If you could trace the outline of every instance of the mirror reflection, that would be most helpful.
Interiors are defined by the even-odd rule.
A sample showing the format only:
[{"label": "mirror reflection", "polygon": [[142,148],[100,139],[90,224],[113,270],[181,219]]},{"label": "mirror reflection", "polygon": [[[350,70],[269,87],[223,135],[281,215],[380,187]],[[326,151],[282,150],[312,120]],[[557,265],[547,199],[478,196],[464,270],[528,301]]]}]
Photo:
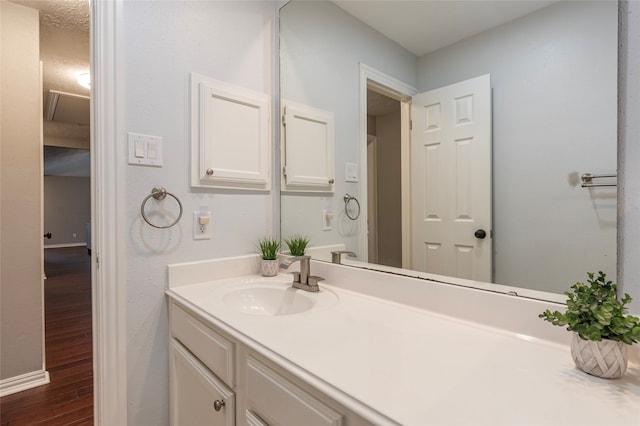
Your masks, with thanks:
[{"label": "mirror reflection", "polygon": [[505,285],[550,293],[562,293],[589,271],[601,270],[613,278],[616,272],[616,178],[593,179],[583,188],[582,174],[616,175],[617,80],[617,2],[608,1],[534,2],[452,1],[446,2],[334,1],[293,1],[282,7],[280,21],[282,132],[281,151],[282,173],[281,199],[282,235],[307,234],[318,259],[331,261],[330,250],[347,250],[357,253],[357,260],[342,256],[345,264],[406,273],[413,271]]}]

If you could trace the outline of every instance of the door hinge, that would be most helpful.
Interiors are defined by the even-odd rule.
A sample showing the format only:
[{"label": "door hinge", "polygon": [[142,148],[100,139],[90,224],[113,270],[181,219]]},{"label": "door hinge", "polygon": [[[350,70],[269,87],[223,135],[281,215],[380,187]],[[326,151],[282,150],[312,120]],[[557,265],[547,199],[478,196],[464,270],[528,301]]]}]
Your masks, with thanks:
[{"label": "door hinge", "polygon": [[283,166],[282,170],[284,178],[285,177],[287,176],[286,167],[287,166]]},{"label": "door hinge", "polygon": [[285,126],[286,126],[286,123],[285,116],[283,113],[282,118],[282,125]]},{"label": "door hinge", "polygon": [[96,267],[99,267],[99,256],[96,256]]},{"label": "door hinge", "polygon": [[410,126],[410,130],[412,130],[413,126],[413,122],[411,119],[409,122]]}]

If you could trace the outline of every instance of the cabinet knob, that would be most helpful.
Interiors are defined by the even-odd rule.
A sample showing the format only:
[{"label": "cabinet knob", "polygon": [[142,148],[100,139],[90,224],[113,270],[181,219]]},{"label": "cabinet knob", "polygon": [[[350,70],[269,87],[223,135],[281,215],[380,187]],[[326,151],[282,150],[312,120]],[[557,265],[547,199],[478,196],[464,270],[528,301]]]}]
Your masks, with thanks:
[{"label": "cabinet knob", "polygon": [[334,184],[335,180],[332,178],[330,179],[329,179],[328,183],[330,184]]},{"label": "cabinet knob", "polygon": [[214,407],[215,411],[220,411],[225,405],[225,401],[223,400],[215,400],[214,403]]},{"label": "cabinet knob", "polygon": [[208,176],[212,176],[214,173],[213,169],[210,168],[206,170],[206,175]]}]

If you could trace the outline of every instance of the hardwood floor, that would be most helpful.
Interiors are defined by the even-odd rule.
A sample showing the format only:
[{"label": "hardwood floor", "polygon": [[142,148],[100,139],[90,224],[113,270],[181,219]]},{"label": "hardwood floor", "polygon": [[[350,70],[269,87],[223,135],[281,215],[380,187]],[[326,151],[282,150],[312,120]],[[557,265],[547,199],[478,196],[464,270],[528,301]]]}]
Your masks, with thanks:
[{"label": "hardwood floor", "polygon": [[45,326],[46,368],[50,374],[51,383],[46,385],[0,398],[0,422],[1,426],[26,425],[93,425],[92,325],[91,312],[91,285],[90,262],[86,247],[45,249]]}]

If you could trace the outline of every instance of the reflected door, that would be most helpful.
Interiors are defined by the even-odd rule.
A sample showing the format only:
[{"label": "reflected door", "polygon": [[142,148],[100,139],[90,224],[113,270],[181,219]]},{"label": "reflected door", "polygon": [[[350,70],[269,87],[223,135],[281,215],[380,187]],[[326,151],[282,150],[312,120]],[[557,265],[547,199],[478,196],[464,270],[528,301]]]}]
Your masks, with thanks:
[{"label": "reflected door", "polygon": [[411,251],[412,269],[444,275],[490,282],[492,278],[491,145],[491,100],[490,75],[479,77],[416,95],[412,100],[411,181],[412,244]]}]

